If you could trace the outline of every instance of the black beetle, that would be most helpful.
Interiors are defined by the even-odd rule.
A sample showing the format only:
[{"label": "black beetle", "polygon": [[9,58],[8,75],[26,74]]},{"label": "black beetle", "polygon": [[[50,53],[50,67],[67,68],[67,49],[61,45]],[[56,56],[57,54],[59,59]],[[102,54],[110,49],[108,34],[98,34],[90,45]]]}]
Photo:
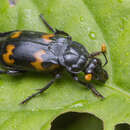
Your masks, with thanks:
[{"label": "black beetle", "polygon": [[[71,36],[67,33],[63,31],[58,30],[54,30],[46,21],[43,16],[44,15],[40,15],[40,17],[45,25],[54,33],[50,34],[49,34],[41,32],[27,31],[19,31],[19,30],[1,33],[0,34],[0,61],[3,66],[6,70],[0,70],[0,74],[14,74],[23,73],[29,71],[36,71],[40,72],[47,71],[51,71],[55,73],[55,77],[45,86],[43,88],[39,89],[39,91],[33,94],[20,103],[23,104],[32,98],[48,89],[56,80],[60,78],[63,69],[66,69],[72,76],[74,80],[75,80],[86,87],[88,87],[94,94],[103,98],[103,97],[93,86],[90,82],[92,80],[101,81],[99,82],[106,83],[104,82],[108,79],[108,75],[107,73],[103,68],[102,63],[100,59],[95,57],[96,56],[100,54],[104,55],[106,61],[104,65],[106,65],[108,61],[105,54],[106,50],[106,46],[103,43],[101,51],[89,54],[87,50],[86,50],[84,46],[77,42],[72,40]],[[87,82],[82,81],[78,77],[79,72],[84,72],[85,74],[85,80],[87,80]]]}]

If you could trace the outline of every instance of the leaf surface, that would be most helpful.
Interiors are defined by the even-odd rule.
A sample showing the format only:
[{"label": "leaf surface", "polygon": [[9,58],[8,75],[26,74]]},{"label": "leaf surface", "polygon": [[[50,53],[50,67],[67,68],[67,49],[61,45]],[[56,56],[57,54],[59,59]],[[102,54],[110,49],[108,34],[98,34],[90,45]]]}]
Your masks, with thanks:
[{"label": "leaf surface", "polygon": [[[26,105],[17,105],[24,99],[36,91],[36,89],[41,88],[51,80],[52,76],[44,74],[36,74],[28,73],[21,76],[13,77],[6,75],[0,75],[0,130],[49,130],[51,126],[51,122],[62,113],[70,111],[87,112],[94,114],[104,122],[104,130],[114,130],[115,125],[119,123],[130,123],[130,52],[130,0],[103,0],[99,1],[95,0],[34,0],[22,0],[16,1],[16,5],[11,6],[8,0],[0,0],[0,31],[3,32],[14,30],[28,30],[48,32],[47,28],[43,24],[39,17],[39,13],[43,13],[48,23],[54,27],[69,33],[72,37],[74,41],[78,41],[86,47],[89,52],[100,50],[101,44],[105,43],[108,49],[107,54],[109,62],[105,68],[109,74],[109,80],[102,86],[95,84],[96,89],[104,95],[106,99],[101,100],[93,95],[92,93],[71,79],[69,74],[65,73],[61,80],[57,82],[43,94],[33,99]],[[100,57],[104,62],[104,57]]]}]

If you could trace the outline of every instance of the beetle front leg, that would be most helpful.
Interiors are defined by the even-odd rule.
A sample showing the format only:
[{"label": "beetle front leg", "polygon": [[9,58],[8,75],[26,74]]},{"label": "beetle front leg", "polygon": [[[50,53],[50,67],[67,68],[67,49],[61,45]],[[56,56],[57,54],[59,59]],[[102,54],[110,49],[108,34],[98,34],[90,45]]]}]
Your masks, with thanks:
[{"label": "beetle front leg", "polygon": [[104,96],[99,93],[93,86],[91,83],[87,83],[83,81],[80,80],[77,75],[73,75],[73,79],[84,86],[90,89],[93,93],[95,95],[102,98],[103,100],[104,98]]},{"label": "beetle front leg", "polygon": [[50,87],[51,87],[51,86],[55,81],[61,77],[62,76],[58,73],[57,73],[54,78],[54,79],[51,80],[47,85],[40,89],[39,90],[39,91],[26,98],[25,100],[20,103],[20,104],[24,104],[31,99],[36,96],[42,93]]}]

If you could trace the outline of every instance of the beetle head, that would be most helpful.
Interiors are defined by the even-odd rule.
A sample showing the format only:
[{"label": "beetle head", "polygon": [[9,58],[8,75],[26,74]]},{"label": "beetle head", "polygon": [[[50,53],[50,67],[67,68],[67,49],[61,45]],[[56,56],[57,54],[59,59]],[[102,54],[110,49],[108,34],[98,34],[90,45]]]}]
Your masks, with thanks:
[{"label": "beetle head", "polygon": [[103,69],[102,64],[100,59],[96,58],[92,58],[88,63],[84,70],[85,74],[85,78],[87,81],[94,80],[99,81],[103,83],[105,83],[108,78],[108,76],[107,72]]}]

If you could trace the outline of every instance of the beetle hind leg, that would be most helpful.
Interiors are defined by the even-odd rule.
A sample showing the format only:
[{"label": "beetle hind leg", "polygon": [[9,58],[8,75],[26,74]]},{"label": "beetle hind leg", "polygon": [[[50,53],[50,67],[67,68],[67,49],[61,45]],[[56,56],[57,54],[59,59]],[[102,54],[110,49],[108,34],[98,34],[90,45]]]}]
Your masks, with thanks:
[{"label": "beetle hind leg", "polygon": [[43,15],[41,14],[40,13],[40,17],[43,22],[50,31],[51,31],[55,34],[60,34],[66,36],[67,36],[67,38],[71,40],[72,38],[69,34],[63,31],[57,29],[53,29],[53,27],[51,27],[45,19]]},{"label": "beetle hind leg", "polygon": [[55,35],[56,34],[60,34],[65,36],[69,39],[72,40],[72,37],[67,33],[61,30],[56,29]]},{"label": "beetle hind leg", "polygon": [[41,13],[40,16],[41,19],[48,29],[54,33],[55,33],[55,29],[54,31],[53,27],[51,27],[45,19],[43,15]]},{"label": "beetle hind leg", "polygon": [[51,86],[56,80],[60,78],[60,74],[59,73],[55,75],[54,79],[51,80],[47,85],[40,89],[39,90],[39,91],[35,93],[28,97],[19,104],[24,104],[28,102],[29,100],[38,95],[42,93],[50,87],[51,87]]}]

